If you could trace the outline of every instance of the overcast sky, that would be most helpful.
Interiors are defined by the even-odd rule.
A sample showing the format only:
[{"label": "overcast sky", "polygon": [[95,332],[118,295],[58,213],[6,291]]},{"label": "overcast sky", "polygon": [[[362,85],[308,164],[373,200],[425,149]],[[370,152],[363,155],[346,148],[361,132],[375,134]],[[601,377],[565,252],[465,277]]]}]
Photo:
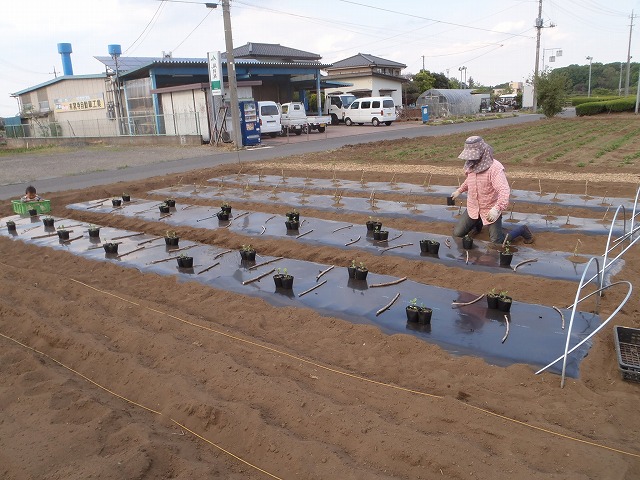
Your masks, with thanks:
[{"label": "overcast sky", "polygon": [[[467,76],[484,85],[494,85],[510,81],[523,81],[534,72],[536,43],[534,23],[538,13],[538,0],[321,0],[230,0],[234,47],[248,42],[274,43],[319,54],[323,62],[331,63],[363,52],[406,64],[405,73],[416,73],[422,68],[460,79],[460,68],[465,66]],[[71,43],[74,75],[102,73],[105,68],[93,56],[108,55],[107,44],[121,44],[124,56],[160,57],[163,52],[172,52],[174,57],[206,57],[206,51],[225,50],[222,8],[209,9],[197,1],[119,0],[20,0],[3,2],[0,18],[0,116],[14,116],[18,110],[17,102],[10,94],[54,78],[54,71],[62,72],[62,64],[57,49],[57,43]],[[640,15],[640,0],[542,0],[544,26],[557,25],[542,30],[540,69],[544,53],[545,65],[554,67],[588,63],[586,56],[592,56],[594,63],[626,62],[631,11]],[[639,60],[640,17],[635,20],[630,54]],[[551,64],[547,59],[561,48],[563,53]]]}]

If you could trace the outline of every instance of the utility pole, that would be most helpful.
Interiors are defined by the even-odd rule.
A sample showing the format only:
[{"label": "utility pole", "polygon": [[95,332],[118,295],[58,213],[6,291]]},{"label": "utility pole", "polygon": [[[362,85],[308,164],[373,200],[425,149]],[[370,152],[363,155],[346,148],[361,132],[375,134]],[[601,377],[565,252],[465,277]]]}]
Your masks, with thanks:
[{"label": "utility pole", "polygon": [[536,50],[536,56],[534,72],[533,87],[533,112],[535,113],[537,110],[537,96],[536,85],[539,73],[539,56],[540,48],[541,32],[543,27],[542,12],[542,0],[539,0],[539,5],[538,16],[535,22],[535,27],[537,31]]},{"label": "utility pole", "polygon": [[620,72],[619,81],[618,96],[621,96],[621,91],[622,91],[621,87],[622,83],[622,70],[623,64],[624,63],[620,62]]},{"label": "utility pole", "polygon": [[233,53],[233,44],[231,24],[230,13],[230,7],[229,0],[222,0],[223,18],[225,38],[227,71],[228,76],[229,86],[232,121],[233,140],[237,150],[242,146],[240,127],[239,108],[237,86],[236,68]]},{"label": "utility pole", "polygon": [[590,97],[591,91],[591,79],[592,67],[592,63],[593,57],[591,56],[587,56],[586,59],[589,60],[589,67],[588,86],[588,97]]},{"label": "utility pole", "polygon": [[425,68],[425,57],[426,56],[422,55],[422,69],[424,72]]},{"label": "utility pole", "polygon": [[628,45],[627,66],[626,72],[625,91],[625,96],[629,95],[630,70],[630,66],[631,56],[630,52],[631,48],[632,30],[633,26],[634,14],[632,9],[630,28]]}]

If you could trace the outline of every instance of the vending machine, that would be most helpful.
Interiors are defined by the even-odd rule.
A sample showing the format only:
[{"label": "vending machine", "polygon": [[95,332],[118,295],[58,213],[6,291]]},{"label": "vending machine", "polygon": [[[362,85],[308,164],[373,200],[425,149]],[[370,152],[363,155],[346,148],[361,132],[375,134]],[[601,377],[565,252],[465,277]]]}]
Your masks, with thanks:
[{"label": "vending machine", "polygon": [[242,146],[251,146],[261,144],[261,135],[257,107],[257,102],[253,101],[244,101],[239,102],[240,116],[240,123],[242,139]]}]

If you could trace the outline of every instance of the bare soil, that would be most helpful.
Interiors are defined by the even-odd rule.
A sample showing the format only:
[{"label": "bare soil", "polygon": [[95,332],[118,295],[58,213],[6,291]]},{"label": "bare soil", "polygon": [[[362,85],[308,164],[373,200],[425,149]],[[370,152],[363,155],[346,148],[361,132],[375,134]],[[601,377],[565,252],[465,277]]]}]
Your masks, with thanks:
[{"label": "bare soil", "polygon": [[[640,479],[640,415],[636,415],[640,385],[620,379],[611,325],[598,335],[577,379],[569,379],[562,390],[557,374],[535,375],[531,366],[495,367],[477,358],[453,355],[409,335],[385,335],[372,326],[356,325],[303,308],[277,308],[259,299],[98,262],[0,236],[0,477],[7,479],[167,478],[282,479]],[[386,150],[412,144],[409,140],[357,146],[357,159],[343,164],[347,149],[318,156],[286,159],[266,166],[245,165],[242,171],[317,178],[361,178],[363,167],[368,181],[396,180],[421,184],[428,174],[433,184],[456,185],[462,172],[456,151],[448,152],[451,160],[434,162],[416,157],[394,167],[376,159]],[[490,284],[505,288],[519,301],[564,306],[573,301],[576,283],[517,275],[476,272],[387,256],[362,255],[370,270],[481,295]],[[594,166],[588,183],[571,161],[550,166],[545,160],[507,167],[510,178],[540,179],[544,190],[568,193],[633,197],[637,188],[638,166]],[[176,184],[177,178],[160,177],[138,182],[49,195],[57,216],[162,235],[165,224],[64,209],[66,204],[122,194],[123,188],[134,197],[146,197],[149,190]],[[247,238],[222,229],[179,228],[181,237],[233,249],[250,241],[263,253],[346,266],[353,253],[329,247],[301,248],[294,240]],[[535,249],[602,254],[605,238],[576,233],[537,233]],[[638,293],[634,293],[613,323],[640,329]],[[387,221],[391,228],[449,233],[451,224],[429,224],[398,218]],[[640,278],[638,248],[626,253],[626,267],[615,279],[637,283]],[[181,180],[186,184],[238,171],[235,165],[188,173]],[[623,288],[613,288],[601,300],[600,316],[606,319],[626,293]],[[289,207],[255,204],[246,208],[283,214]],[[347,220],[342,215],[308,209],[302,215]],[[538,190],[537,179],[515,187]],[[605,177],[604,173],[625,173],[625,179]],[[365,223],[365,216],[349,216],[348,221]],[[545,207],[528,206],[529,211],[548,212]],[[0,215],[10,215],[10,207],[3,205]],[[601,215],[579,210],[577,216]],[[597,308],[594,302],[585,304],[584,310]]]}]

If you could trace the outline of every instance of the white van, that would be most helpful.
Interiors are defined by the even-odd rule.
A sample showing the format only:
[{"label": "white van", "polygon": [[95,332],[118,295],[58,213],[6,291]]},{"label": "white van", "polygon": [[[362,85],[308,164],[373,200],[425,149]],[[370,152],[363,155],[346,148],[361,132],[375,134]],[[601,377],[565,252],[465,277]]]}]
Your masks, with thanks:
[{"label": "white van", "polygon": [[346,112],[344,121],[347,126],[357,123],[361,125],[365,123],[371,123],[376,126],[383,122],[388,126],[396,119],[396,111],[394,102],[391,97],[366,97],[357,99],[350,104],[349,108]]},{"label": "white van", "polygon": [[280,134],[282,130],[280,110],[278,104],[272,101],[258,101],[258,115],[260,124],[261,134],[267,134],[274,138]]}]

